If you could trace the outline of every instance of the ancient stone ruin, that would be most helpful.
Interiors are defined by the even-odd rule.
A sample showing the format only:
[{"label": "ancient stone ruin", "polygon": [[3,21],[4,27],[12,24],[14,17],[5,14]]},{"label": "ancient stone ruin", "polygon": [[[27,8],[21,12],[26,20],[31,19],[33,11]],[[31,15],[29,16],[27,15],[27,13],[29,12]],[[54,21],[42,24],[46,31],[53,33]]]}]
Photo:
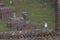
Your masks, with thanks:
[{"label": "ancient stone ruin", "polygon": [[7,23],[7,27],[12,30],[13,29],[14,31],[14,29],[18,31],[21,30],[19,31],[24,30],[35,29],[36,29],[36,24],[30,21],[26,21],[29,23],[27,24],[24,23],[24,19],[21,17],[16,17],[18,18],[14,18],[10,19],[11,20]]},{"label": "ancient stone ruin", "polygon": [[0,3],[0,7],[5,7],[6,6],[5,3]]},{"label": "ancient stone ruin", "polygon": [[7,20],[11,18],[12,16],[13,18],[13,14],[15,11],[13,9],[13,8],[5,6],[5,4],[4,3],[0,3],[0,20]]}]

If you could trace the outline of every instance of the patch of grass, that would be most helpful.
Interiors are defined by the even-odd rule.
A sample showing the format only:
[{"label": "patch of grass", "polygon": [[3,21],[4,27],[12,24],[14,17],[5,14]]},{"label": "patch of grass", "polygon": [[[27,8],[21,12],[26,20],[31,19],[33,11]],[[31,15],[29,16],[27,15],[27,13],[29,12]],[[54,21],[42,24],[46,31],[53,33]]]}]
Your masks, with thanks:
[{"label": "patch of grass", "polygon": [[0,20],[0,31],[8,31],[8,28],[6,28],[7,24],[6,26],[7,21]]},{"label": "patch of grass", "polygon": [[[30,20],[37,24],[37,28],[41,29],[42,28],[42,24],[45,22],[49,23],[48,24],[48,28],[51,29],[53,29],[55,26],[55,12],[53,7],[52,7],[50,2],[48,1],[50,0],[44,0],[46,1],[42,0],[13,0],[14,2],[12,6],[9,5],[9,0],[1,0],[1,1],[6,3],[8,5],[6,6],[13,7],[15,9],[17,14],[16,13],[17,17],[20,17],[22,12],[25,11],[27,11],[29,16]],[[3,20],[2,22],[1,20],[0,24],[0,26],[1,24],[0,29],[4,31],[5,27],[3,26],[5,25]]]}]

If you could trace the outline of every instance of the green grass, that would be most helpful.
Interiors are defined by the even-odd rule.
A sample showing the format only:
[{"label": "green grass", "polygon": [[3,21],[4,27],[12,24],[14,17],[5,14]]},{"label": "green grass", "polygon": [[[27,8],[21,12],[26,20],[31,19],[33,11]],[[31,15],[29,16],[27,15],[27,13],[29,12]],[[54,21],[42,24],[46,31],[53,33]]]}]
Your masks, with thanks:
[{"label": "green grass", "polygon": [[8,27],[7,29],[6,26],[7,21],[1,21],[0,19],[0,31],[8,31]]},{"label": "green grass", "polygon": [[[51,29],[53,29],[55,26],[55,14],[54,9],[50,2],[48,1],[50,0],[44,0],[46,1],[42,0],[13,0],[14,2],[15,3],[11,6],[9,4],[9,0],[1,0],[1,2],[5,2],[7,5],[7,6],[12,7],[16,10],[17,16],[18,17],[20,17],[22,12],[25,11],[27,11],[30,19],[31,21],[37,24],[37,28],[41,29],[42,28],[42,24],[45,22],[49,23],[48,24],[48,28]],[[0,27],[1,32],[3,30],[5,30],[4,24],[5,26],[4,21],[3,21],[1,22],[0,23],[1,27],[0,25],[1,29]]]}]

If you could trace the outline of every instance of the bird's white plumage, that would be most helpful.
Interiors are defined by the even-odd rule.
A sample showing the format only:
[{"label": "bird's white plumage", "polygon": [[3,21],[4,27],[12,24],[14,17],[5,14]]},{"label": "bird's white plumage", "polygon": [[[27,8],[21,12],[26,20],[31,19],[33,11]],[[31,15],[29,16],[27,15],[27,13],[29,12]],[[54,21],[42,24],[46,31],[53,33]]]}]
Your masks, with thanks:
[{"label": "bird's white plumage", "polygon": [[45,22],[44,27],[47,28],[47,23],[46,24]]}]

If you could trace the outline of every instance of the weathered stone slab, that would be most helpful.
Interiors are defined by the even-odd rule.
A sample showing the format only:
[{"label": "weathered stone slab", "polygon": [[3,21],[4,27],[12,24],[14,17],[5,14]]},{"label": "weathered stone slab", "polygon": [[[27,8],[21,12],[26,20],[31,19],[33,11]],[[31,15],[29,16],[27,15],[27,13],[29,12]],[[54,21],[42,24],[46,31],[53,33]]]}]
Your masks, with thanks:
[{"label": "weathered stone slab", "polygon": [[17,39],[22,38],[36,37],[44,37],[48,36],[46,37],[50,36],[54,37],[55,36],[60,36],[60,35],[55,32],[56,31],[49,30],[45,30],[33,29],[34,30],[30,30],[20,31],[16,31],[4,32],[0,32],[0,39],[10,39],[19,38]]},{"label": "weathered stone slab", "polygon": [[12,18],[7,24],[8,29],[9,28],[13,28],[13,30],[16,26],[16,30],[20,30],[18,31],[25,30],[36,29],[36,24],[28,20],[27,22],[26,20],[26,24],[24,24],[24,20],[21,16],[20,18],[18,17],[14,18]]}]

